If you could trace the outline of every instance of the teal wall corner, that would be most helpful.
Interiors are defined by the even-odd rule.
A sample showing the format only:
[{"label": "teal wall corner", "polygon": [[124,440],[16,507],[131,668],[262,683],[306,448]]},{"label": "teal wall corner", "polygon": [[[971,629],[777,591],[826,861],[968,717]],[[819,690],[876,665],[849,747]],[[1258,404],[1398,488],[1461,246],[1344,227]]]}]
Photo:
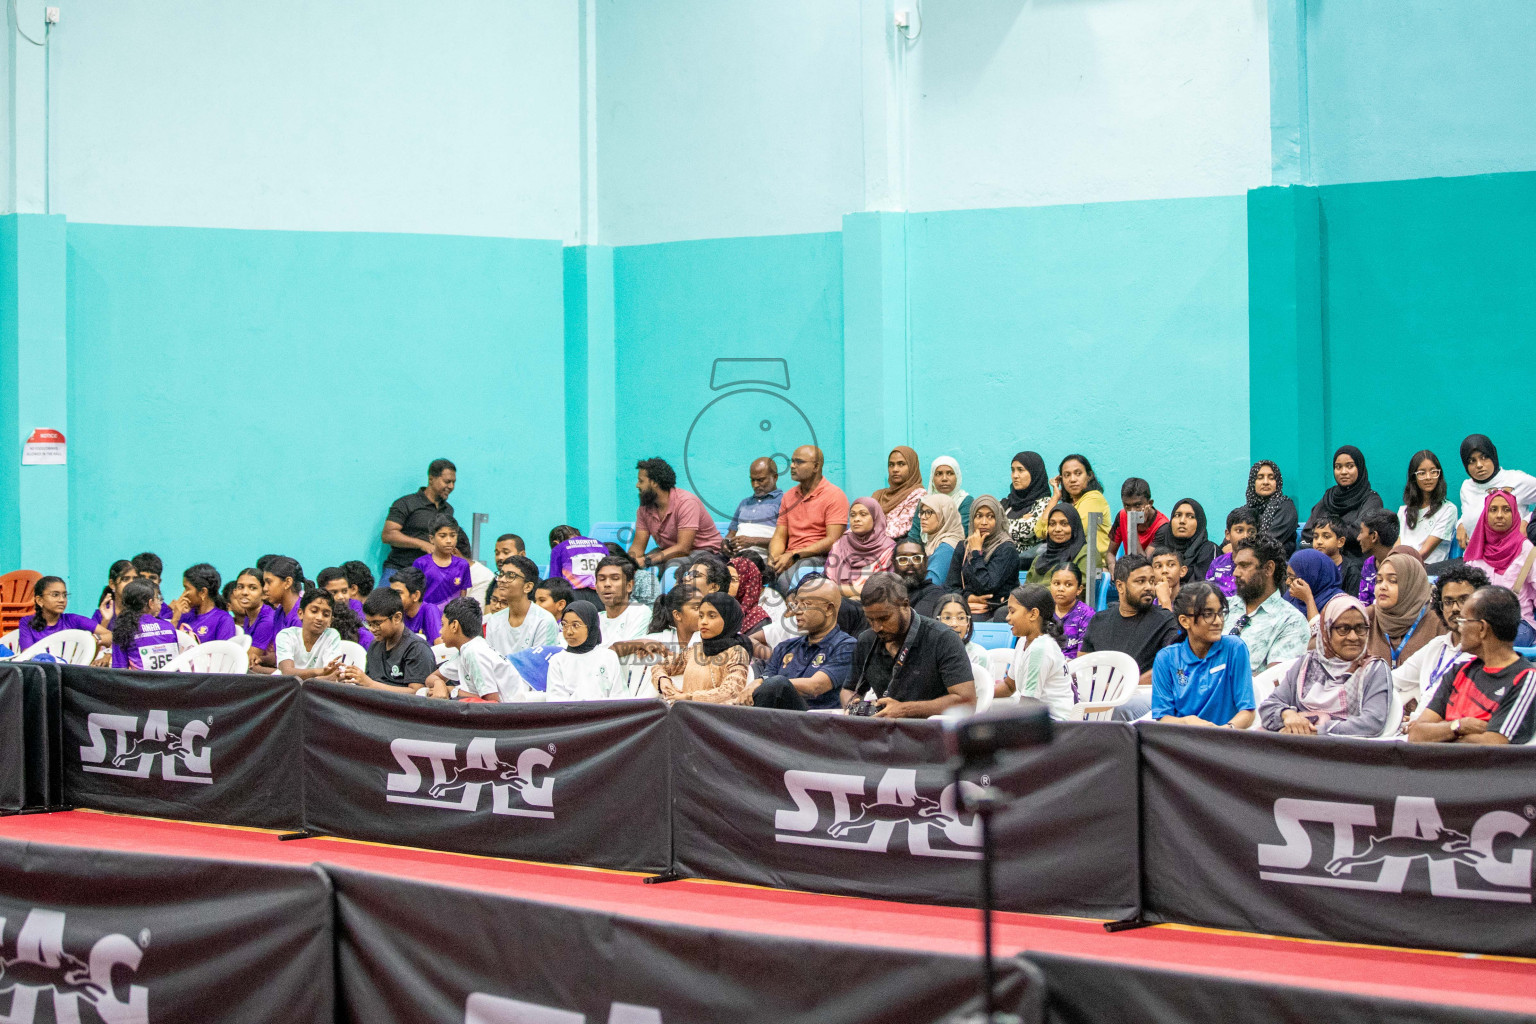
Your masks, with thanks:
[{"label": "teal wall corner", "polygon": [[573,246],[565,248],[564,265],[566,440],[567,464],[574,468],[569,477],[566,521],[585,531],[594,522],[613,521],[617,514],[615,450],[615,399],[613,249],[606,246]]},{"label": "teal wall corner", "polygon": [[887,485],[886,466],[891,448],[910,443],[912,429],[910,398],[910,341],[907,318],[907,260],[906,213],[872,212],[844,216],[842,282],[844,306],[842,349],[844,368],[843,430],[849,497],[864,495]]},{"label": "teal wall corner", "polygon": [[0,456],[0,573],[20,566],[20,452],[21,429],[18,408],[19,389],[13,385],[18,379],[18,259],[17,242],[18,216],[4,214],[0,219],[0,429],[7,449]]},{"label": "teal wall corner", "polygon": [[[1328,462],[1330,404],[1327,391],[1322,269],[1322,227],[1319,189],[1293,185],[1255,189],[1248,194],[1250,362],[1250,458],[1272,460],[1280,466],[1287,490],[1301,505],[1306,495],[1316,495],[1332,483]],[[1304,516],[1310,507],[1297,509]]]}]

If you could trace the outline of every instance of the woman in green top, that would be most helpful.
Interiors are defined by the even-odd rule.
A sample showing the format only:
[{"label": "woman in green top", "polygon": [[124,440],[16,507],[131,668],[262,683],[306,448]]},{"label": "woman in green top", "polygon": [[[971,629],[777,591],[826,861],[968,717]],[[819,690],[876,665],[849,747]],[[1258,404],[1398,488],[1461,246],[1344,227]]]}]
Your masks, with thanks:
[{"label": "woman in green top", "polygon": [[1046,543],[1032,564],[1026,577],[1026,582],[1048,587],[1055,570],[1069,564],[1076,564],[1081,572],[1086,573],[1087,541],[1081,518],[1072,504],[1062,503],[1052,508],[1046,516]]}]

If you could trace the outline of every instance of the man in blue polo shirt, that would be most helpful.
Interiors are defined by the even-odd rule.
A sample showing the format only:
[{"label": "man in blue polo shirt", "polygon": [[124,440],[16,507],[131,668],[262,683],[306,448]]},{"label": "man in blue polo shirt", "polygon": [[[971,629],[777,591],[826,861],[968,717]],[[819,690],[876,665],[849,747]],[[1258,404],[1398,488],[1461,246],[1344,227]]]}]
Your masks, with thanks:
[{"label": "man in blue polo shirt", "polygon": [[740,502],[730,522],[725,540],[727,550],[734,552],[746,547],[767,548],[773,537],[776,528],[782,491],[777,485],[778,469],[773,459],[764,457],[754,460],[748,470],[753,494]]},{"label": "man in blue polo shirt", "polygon": [[850,672],[856,639],[836,626],[841,599],[839,587],[824,577],[817,576],[809,579],[795,591],[796,621],[805,635],[792,637],[777,645],[767,663],[766,674],[753,694],[754,706],[794,710],[833,709],[840,707],[839,693]]},{"label": "man in blue polo shirt", "polygon": [[1173,607],[1185,636],[1185,641],[1158,651],[1152,671],[1152,718],[1158,721],[1244,729],[1253,723],[1255,713],[1249,649],[1240,637],[1223,634],[1227,603],[1224,596],[1214,585],[1201,581],[1182,587]]}]

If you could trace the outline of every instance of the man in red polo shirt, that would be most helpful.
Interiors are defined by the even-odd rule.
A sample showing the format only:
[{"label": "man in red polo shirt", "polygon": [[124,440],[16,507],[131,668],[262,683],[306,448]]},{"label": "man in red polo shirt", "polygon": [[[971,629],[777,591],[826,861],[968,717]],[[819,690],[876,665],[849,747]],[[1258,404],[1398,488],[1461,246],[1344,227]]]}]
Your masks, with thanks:
[{"label": "man in red polo shirt", "polygon": [[[633,540],[627,553],[641,567],[666,566],[675,561],[679,563],[699,551],[719,552],[724,544],[719,530],[700,499],[690,493],[676,487],[676,474],[672,467],[660,457],[637,462],[637,489],[641,503],[637,512]],[[645,548],[653,537],[658,549],[646,555]]]},{"label": "man in red polo shirt", "polygon": [[825,557],[847,526],[849,503],[845,493],[822,476],[824,460],[819,448],[807,445],[797,448],[791,457],[790,476],[799,485],[783,494],[774,535],[769,548],[769,569],[777,576],[773,584],[786,594],[801,575],[825,564]]}]

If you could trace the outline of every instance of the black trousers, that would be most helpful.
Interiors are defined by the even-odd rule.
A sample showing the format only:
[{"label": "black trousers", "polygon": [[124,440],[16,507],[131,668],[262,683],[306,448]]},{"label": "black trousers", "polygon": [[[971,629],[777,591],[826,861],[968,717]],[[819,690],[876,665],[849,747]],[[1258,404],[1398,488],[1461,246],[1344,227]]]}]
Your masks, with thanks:
[{"label": "black trousers", "polygon": [[804,698],[790,681],[788,677],[778,675],[762,678],[753,696],[753,706],[760,707],[804,711],[808,711],[808,706]]}]

